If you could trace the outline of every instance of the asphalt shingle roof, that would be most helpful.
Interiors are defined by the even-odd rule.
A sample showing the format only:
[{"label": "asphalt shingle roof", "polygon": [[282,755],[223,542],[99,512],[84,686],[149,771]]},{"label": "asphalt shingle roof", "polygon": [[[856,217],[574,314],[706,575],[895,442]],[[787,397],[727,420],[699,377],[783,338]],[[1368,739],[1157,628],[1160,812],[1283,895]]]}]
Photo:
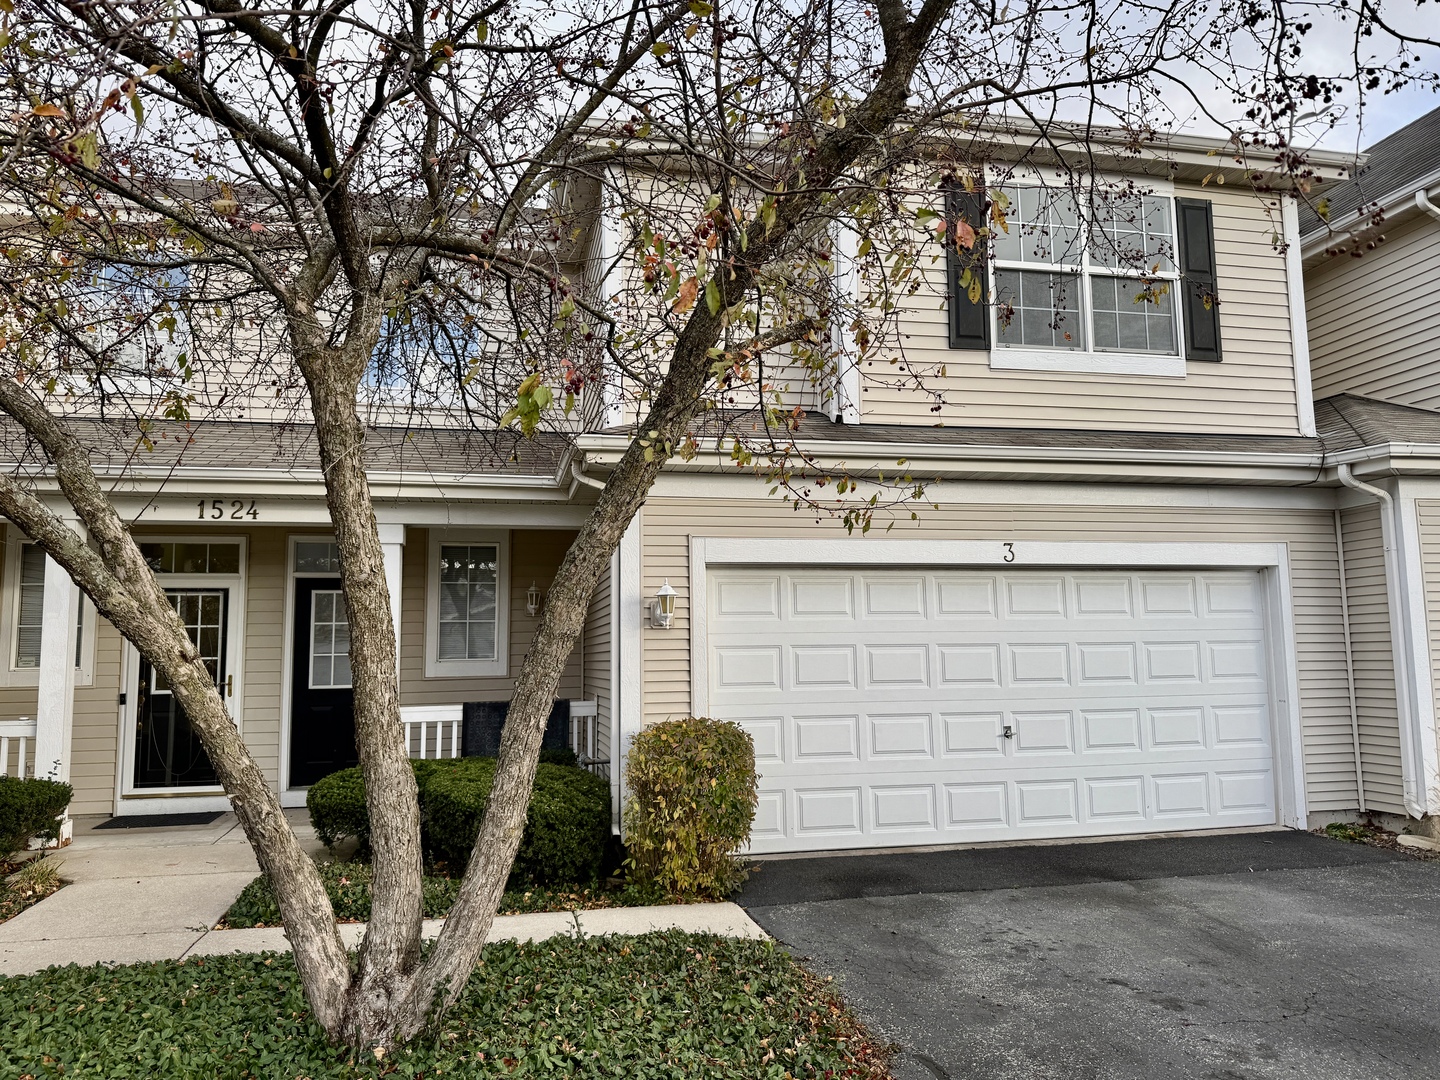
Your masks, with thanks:
[{"label": "asphalt shingle roof", "polygon": [[1342,394],[1317,401],[1315,407],[1317,430],[1327,452],[1332,452],[1391,443],[1407,443],[1440,445],[1440,412],[1394,404],[1356,395]]},{"label": "asphalt shingle roof", "polygon": [[[1337,228],[1350,226],[1359,213],[1367,212],[1372,204],[1392,193],[1406,188],[1440,169],[1440,106],[1376,143],[1368,149],[1365,164],[1349,179],[1317,189],[1312,196],[1312,202],[1323,198],[1329,201],[1328,223]],[[1300,228],[1303,236],[1320,228],[1324,224],[1312,207],[1302,202],[1300,209]]]},{"label": "asphalt shingle roof", "polygon": [[[143,444],[135,425],[86,419],[70,419],[69,428],[91,451],[95,468],[111,472],[129,467],[150,471],[176,469],[273,469],[284,473],[317,470],[320,462],[311,424],[224,421],[152,422],[146,431],[150,446]],[[557,435],[541,435],[529,440],[509,431],[373,426],[366,429],[366,466],[373,471],[461,477],[480,475],[554,476],[566,451],[567,439]],[[7,418],[0,428],[0,453],[11,462],[40,465],[43,455],[18,426]]]}]

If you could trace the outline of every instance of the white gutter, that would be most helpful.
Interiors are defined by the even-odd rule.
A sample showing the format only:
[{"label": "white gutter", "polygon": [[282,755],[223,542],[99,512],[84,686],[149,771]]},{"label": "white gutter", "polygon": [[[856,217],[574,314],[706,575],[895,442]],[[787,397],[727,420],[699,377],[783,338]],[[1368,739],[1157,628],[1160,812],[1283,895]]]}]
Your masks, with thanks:
[{"label": "white gutter", "polygon": [[[1387,194],[1379,200],[1373,200],[1379,212],[1388,218],[1396,211],[1409,209],[1412,205],[1423,212],[1434,214],[1433,204],[1428,195],[1428,191],[1440,183],[1439,169]],[[1365,231],[1368,226],[1362,221],[1354,221],[1337,233],[1326,224],[1301,238],[1302,258],[1308,260],[1334,244],[1346,241]]]},{"label": "white gutter", "polygon": [[1337,477],[1343,485],[1371,497],[1380,503],[1386,586],[1402,758],[1402,772],[1404,800],[1407,811],[1416,818],[1425,817],[1426,808],[1423,793],[1416,788],[1421,766],[1419,716],[1412,694],[1411,665],[1412,653],[1408,619],[1404,618],[1401,606],[1405,595],[1395,540],[1399,529],[1395,501],[1389,492],[1356,479],[1351,472],[1349,463],[1337,464]]},{"label": "white gutter", "polygon": [[579,461],[573,458],[570,467],[571,475],[574,481],[592,488],[603,491],[606,487],[606,482],[598,480],[585,474]]},{"label": "white gutter", "polygon": [[1429,199],[1427,191],[1423,187],[1415,192],[1415,201],[1418,208],[1438,221],[1440,221],[1440,207],[1438,207]]}]

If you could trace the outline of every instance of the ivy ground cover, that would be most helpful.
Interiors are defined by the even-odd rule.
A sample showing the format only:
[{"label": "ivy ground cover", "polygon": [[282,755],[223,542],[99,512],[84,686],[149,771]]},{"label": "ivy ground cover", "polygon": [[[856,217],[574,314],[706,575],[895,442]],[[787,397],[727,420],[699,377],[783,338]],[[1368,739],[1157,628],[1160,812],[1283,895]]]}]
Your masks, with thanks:
[{"label": "ivy ground cover", "polygon": [[283,954],[239,955],[116,967],[54,968],[31,976],[0,977],[0,1076],[44,1078],[310,1078],[511,1076],[669,1078],[886,1078],[885,1053],[835,995],[832,985],[813,976],[775,944],[666,931],[637,937],[559,938],[533,943],[490,944],[457,1006],[433,1033],[392,1054],[347,1059],[328,1044],[308,1015],[291,960]]}]

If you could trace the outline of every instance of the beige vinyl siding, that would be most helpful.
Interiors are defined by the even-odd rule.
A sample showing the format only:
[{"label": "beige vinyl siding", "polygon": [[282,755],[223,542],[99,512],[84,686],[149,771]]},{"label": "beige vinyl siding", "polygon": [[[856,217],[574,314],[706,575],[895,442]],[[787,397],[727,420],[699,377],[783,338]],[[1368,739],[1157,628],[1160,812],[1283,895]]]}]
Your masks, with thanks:
[{"label": "beige vinyl siding", "polygon": [[[919,521],[888,535],[895,538],[1133,541],[1285,542],[1290,552],[1307,797],[1311,811],[1351,809],[1356,805],[1353,753],[1338,586],[1338,564],[1332,513],[1327,510],[1267,510],[1037,505],[950,505],[922,510]],[[691,537],[812,537],[823,527],[827,537],[846,537],[840,525],[819,526],[776,502],[762,500],[682,499],[652,497],[645,507],[642,531],[643,595],[650,597],[666,577],[678,591],[676,625],[672,630],[644,630],[642,712],[644,723],[686,715],[690,707],[689,607],[689,545]],[[867,551],[887,540],[853,538],[857,564],[864,564]]]},{"label": "beige vinyl siding", "polygon": [[[441,705],[486,700],[507,700],[512,696],[513,682],[533,638],[536,621],[526,612],[526,593],[533,579],[544,593],[575,533],[561,530],[517,530],[510,533],[509,672],[507,676],[426,678],[424,660],[427,564],[430,543],[426,529],[407,530],[403,572],[400,692],[402,705]],[[557,689],[557,698],[580,697],[582,662],[578,651],[570,657]]]},{"label": "beige vinyl siding", "polygon": [[70,808],[71,815],[109,814],[114,810],[120,730],[120,707],[118,703],[123,667],[123,637],[108,621],[97,617],[96,649],[93,685],[76,689],[72,725],[71,779],[74,795]]},{"label": "beige vinyl siding", "polygon": [[[944,259],[924,264],[925,288],[902,302],[897,337],[862,367],[862,420],[869,423],[976,425],[1297,435],[1298,417],[1285,262],[1271,239],[1280,226],[1276,204],[1243,191],[1177,186],[1176,196],[1210,199],[1213,209],[1224,362],[1190,362],[1185,379],[1033,371],[991,371],[987,352],[948,349]],[[935,412],[936,393],[944,395],[945,405]]]},{"label": "beige vinyl siding", "polygon": [[1346,582],[1366,804],[1369,809],[1405,814],[1398,714],[1380,509],[1375,505],[1362,505],[1342,511]]},{"label": "beige vinyl siding", "polygon": [[1317,399],[1343,392],[1369,396],[1401,404],[1434,409],[1440,408],[1440,223],[1422,214],[1386,232],[1386,240],[1360,257],[1328,258],[1305,275],[1313,383]]},{"label": "beige vinyl siding", "polygon": [[271,785],[278,789],[280,781],[282,673],[285,626],[288,614],[285,610],[288,530],[264,529],[250,531],[242,667],[244,673],[242,731],[247,745]]},{"label": "beige vinyl siding", "polygon": [[1417,500],[1416,505],[1420,528],[1421,556],[1427,618],[1429,656],[1431,661],[1431,683],[1436,705],[1436,715],[1440,717],[1440,500]]},{"label": "beige vinyl siding", "polygon": [[591,602],[584,629],[583,648],[583,697],[596,700],[598,713],[597,756],[608,760],[610,752],[610,731],[613,715],[612,671],[611,662],[612,634],[612,575],[608,570],[597,587]]}]

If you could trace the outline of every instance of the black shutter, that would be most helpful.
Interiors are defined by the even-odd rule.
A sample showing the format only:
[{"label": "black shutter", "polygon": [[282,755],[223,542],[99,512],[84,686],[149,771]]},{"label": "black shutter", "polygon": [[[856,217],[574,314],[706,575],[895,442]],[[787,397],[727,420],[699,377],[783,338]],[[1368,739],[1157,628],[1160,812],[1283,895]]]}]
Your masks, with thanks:
[{"label": "black shutter", "polygon": [[1176,198],[1178,224],[1178,262],[1181,275],[1181,307],[1184,324],[1187,360],[1218,362],[1222,359],[1212,211],[1211,202],[1207,200]]},{"label": "black shutter", "polygon": [[[990,321],[987,301],[988,279],[984,240],[978,240],[972,250],[956,248],[956,221],[964,220],[978,233],[987,223],[984,191],[967,192],[959,183],[945,188],[947,226],[944,236],[947,255],[947,282],[949,321],[949,347],[953,349],[970,349],[987,350],[990,346]],[[981,297],[978,303],[972,302],[967,287],[960,283],[965,269],[969,269],[972,278],[977,275],[982,283]]]}]

